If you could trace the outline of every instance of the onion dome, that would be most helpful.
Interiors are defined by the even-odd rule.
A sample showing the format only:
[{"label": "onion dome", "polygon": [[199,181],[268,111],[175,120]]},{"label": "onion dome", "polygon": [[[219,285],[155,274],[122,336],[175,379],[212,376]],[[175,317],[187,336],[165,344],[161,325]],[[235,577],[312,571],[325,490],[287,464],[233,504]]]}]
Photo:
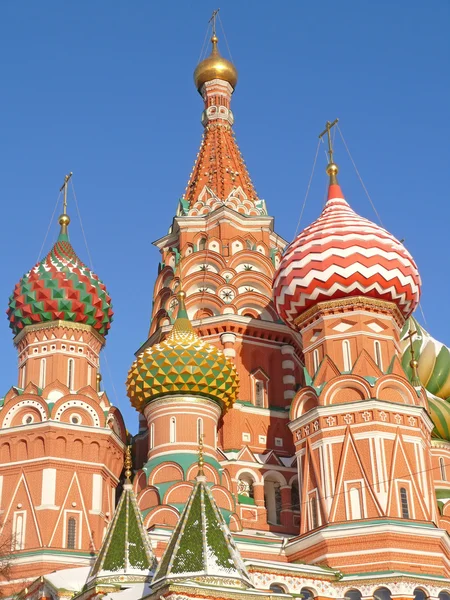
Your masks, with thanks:
[{"label": "onion dome", "polygon": [[57,241],[46,257],[21,278],[16,285],[10,298],[7,312],[11,328],[16,336],[27,326],[58,321],[65,321],[84,324],[90,326],[104,337],[109,330],[113,314],[111,300],[104,285],[99,279],[77,256],[68,238],[67,227],[70,222],[68,215],[62,214],[59,220],[61,231]]},{"label": "onion dome", "polygon": [[432,437],[450,442],[450,403],[428,392],[427,391],[429,413],[434,424],[434,428],[432,432]]},{"label": "onion dome", "polygon": [[416,263],[401,242],[386,230],[354,212],[344,198],[336,177],[338,169],[334,163],[330,163],[327,168],[330,179],[328,199],[319,218],[306,228],[299,235],[288,247],[274,277],[274,297],[277,310],[282,319],[291,327],[305,311],[321,302],[358,296],[363,296],[394,303],[406,319],[413,311],[419,302],[421,281]]},{"label": "onion dome", "polygon": [[171,332],[166,340],[151,347],[140,353],[129,372],[126,384],[128,395],[133,406],[139,410],[152,400],[165,395],[189,395],[204,396],[217,402],[226,409],[236,401],[238,389],[238,377],[235,365],[216,347],[200,339],[190,323],[184,303],[185,292],[179,292],[178,297],[179,304],[178,315]]},{"label": "onion dome", "polygon": [[233,64],[221,56],[218,49],[218,39],[214,33],[211,39],[212,49],[210,56],[205,59],[198,64],[194,72],[194,80],[197,90],[200,91],[204,83],[217,79],[227,81],[233,89],[236,87],[238,76],[237,70]]}]

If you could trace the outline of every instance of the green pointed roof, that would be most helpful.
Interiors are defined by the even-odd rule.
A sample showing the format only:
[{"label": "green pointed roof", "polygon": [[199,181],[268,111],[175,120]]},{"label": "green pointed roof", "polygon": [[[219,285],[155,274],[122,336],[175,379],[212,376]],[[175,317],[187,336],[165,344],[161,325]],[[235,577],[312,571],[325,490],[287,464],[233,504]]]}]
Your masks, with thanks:
[{"label": "green pointed roof", "polygon": [[136,577],[142,577],[142,581],[150,580],[153,575],[156,563],[144,525],[141,513],[137,505],[135,496],[131,485],[126,483],[122,494],[96,560],[90,572],[87,582],[88,586],[99,583],[113,583],[126,580],[127,576],[137,581]]},{"label": "green pointed roof", "polygon": [[204,581],[213,578],[221,584],[237,588],[253,587],[239,551],[206,483],[206,477],[198,476],[193,490],[161,560],[158,566],[152,583],[152,587],[168,582],[184,580]]}]

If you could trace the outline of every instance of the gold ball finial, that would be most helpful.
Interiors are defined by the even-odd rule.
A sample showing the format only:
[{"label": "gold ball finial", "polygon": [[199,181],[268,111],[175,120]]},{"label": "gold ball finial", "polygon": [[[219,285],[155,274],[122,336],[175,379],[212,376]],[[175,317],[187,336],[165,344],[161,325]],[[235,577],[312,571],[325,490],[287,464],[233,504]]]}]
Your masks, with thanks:
[{"label": "gold ball finial", "polygon": [[124,467],[125,465],[125,476],[127,481],[130,482],[130,479],[132,475],[132,462],[131,447],[129,444],[126,449]]},{"label": "gold ball finial", "polygon": [[212,46],[211,55],[198,64],[194,72],[194,79],[196,87],[199,92],[205,83],[217,79],[227,81],[233,89],[236,87],[238,76],[237,70],[231,62],[221,56],[218,49],[218,39],[214,33],[211,39]]},{"label": "gold ball finial", "polygon": [[326,168],[326,171],[329,176],[337,176],[339,169],[337,165],[333,162],[331,163],[329,163]]},{"label": "gold ball finial", "polygon": [[413,370],[416,370],[418,368],[419,364],[417,360],[413,359],[410,361],[410,365]]},{"label": "gold ball finial", "polygon": [[70,223],[70,217],[66,214],[61,214],[59,218],[59,224],[63,227],[67,227]]},{"label": "gold ball finial", "polygon": [[179,300],[185,300],[186,296],[186,292],[182,291],[184,290],[179,290],[181,291],[178,291],[177,296]]}]

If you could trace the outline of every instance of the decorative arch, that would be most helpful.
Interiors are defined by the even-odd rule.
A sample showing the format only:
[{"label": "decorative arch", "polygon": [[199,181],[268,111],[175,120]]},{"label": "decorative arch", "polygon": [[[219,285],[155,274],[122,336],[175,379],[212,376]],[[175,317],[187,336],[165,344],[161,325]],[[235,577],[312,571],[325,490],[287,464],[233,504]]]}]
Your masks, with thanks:
[{"label": "decorative arch", "polygon": [[51,417],[57,421],[61,421],[65,411],[72,410],[76,410],[76,412],[80,412],[85,411],[89,415],[92,420],[91,424],[95,427],[105,427],[105,416],[100,410],[100,408],[95,408],[84,400],[75,397],[68,400],[67,398],[63,398],[58,401],[53,408]]},{"label": "decorative arch", "polygon": [[372,396],[369,385],[362,377],[345,375],[340,377],[333,378],[323,389],[319,397],[320,404],[324,406],[369,399]]},{"label": "decorative arch", "polygon": [[153,486],[159,483],[163,483],[179,481],[184,481],[184,473],[181,467],[177,463],[173,462],[164,462],[156,467],[152,472],[148,482],[149,486]]},{"label": "decorative arch", "polygon": [[48,418],[48,408],[42,399],[34,398],[23,398],[23,396],[17,396],[8,402],[4,407],[2,412],[6,412],[1,423],[1,428],[6,428],[12,426],[13,421],[16,421],[15,416],[19,413],[25,412],[28,410],[33,410],[33,413],[40,416],[40,421],[46,421]]},{"label": "decorative arch", "polygon": [[218,507],[229,511],[234,513],[235,507],[234,502],[232,497],[230,491],[221,486],[215,485],[211,487],[211,492]]},{"label": "decorative arch", "polygon": [[407,382],[396,376],[389,375],[381,378],[376,383],[374,391],[374,396],[381,400],[398,403],[412,405],[420,404],[417,394],[413,391],[411,386]]},{"label": "decorative arch", "polygon": [[151,511],[144,519],[144,526],[148,529],[156,525],[164,525],[168,527],[175,528],[178,522],[180,517],[180,513],[175,507],[169,506],[160,506]]},{"label": "decorative arch", "polygon": [[160,500],[160,496],[157,488],[152,486],[153,487],[148,487],[141,491],[137,497],[137,503],[141,511],[146,511],[150,509],[153,509],[161,504]]},{"label": "decorative arch", "polygon": [[168,489],[165,494],[163,498],[163,504],[185,504],[188,500],[193,488],[193,483],[186,481],[184,482],[175,484]]},{"label": "decorative arch", "polygon": [[319,399],[316,392],[313,388],[309,387],[310,388],[303,388],[293,399],[290,411],[290,421],[294,420],[306,413],[313,408],[317,407],[319,404]]}]

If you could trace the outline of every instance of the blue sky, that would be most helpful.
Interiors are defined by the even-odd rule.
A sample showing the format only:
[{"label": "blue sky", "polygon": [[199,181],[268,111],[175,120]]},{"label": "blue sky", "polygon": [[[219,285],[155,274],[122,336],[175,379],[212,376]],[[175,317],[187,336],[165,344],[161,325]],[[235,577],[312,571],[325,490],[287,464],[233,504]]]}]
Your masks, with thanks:
[{"label": "blue sky", "polygon": [[[115,318],[107,343],[103,367],[104,384],[112,401],[122,409],[131,432],[137,429],[137,413],[127,403],[124,382],[135,351],[147,337],[153,290],[159,255],[152,242],[167,232],[200,144],[202,102],[193,85],[192,74],[199,57],[209,16],[217,3],[208,1],[153,2],[149,0],[56,2],[5,1],[0,4],[0,192],[2,216],[0,297],[6,311],[7,299],[19,277],[37,261],[65,172],[71,172],[95,271],[107,285],[114,302]],[[358,169],[386,228],[402,239],[418,263],[423,281],[422,305],[429,333],[450,345],[450,321],[448,317],[450,257],[448,249],[450,202],[448,191],[450,78],[449,4],[446,0],[398,2],[356,0],[309,2],[230,1],[221,3],[221,16],[232,55],[240,76],[233,102],[237,139],[260,197],[265,199],[279,234],[290,241],[294,236],[317,145],[317,137],[327,119],[340,118],[340,126]],[[337,137],[335,149],[343,192],[356,212],[377,220],[342,143]],[[0,395],[17,382],[16,355],[6,317],[0,320]],[[302,223],[303,227],[318,216],[324,199],[326,158],[321,150]],[[81,259],[89,261],[81,229],[72,200],[70,238]],[[45,247],[47,251],[59,231],[55,221]],[[227,56],[223,35],[219,25],[220,49]]]}]

